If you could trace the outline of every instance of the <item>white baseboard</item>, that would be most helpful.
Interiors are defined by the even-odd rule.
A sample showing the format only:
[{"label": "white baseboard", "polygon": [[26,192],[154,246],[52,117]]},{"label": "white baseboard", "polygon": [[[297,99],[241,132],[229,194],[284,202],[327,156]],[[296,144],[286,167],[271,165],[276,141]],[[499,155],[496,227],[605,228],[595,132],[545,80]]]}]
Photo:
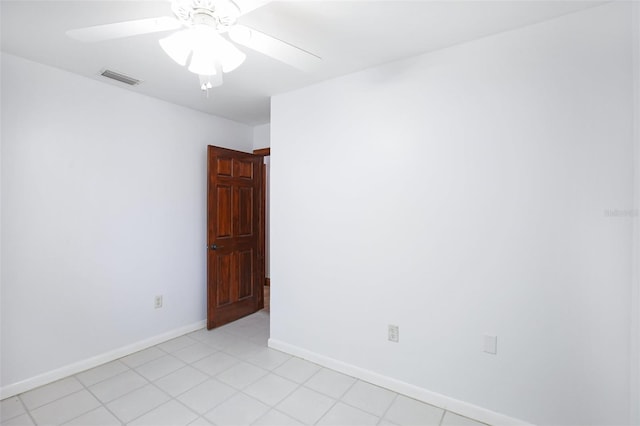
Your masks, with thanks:
[{"label": "white baseboard", "polygon": [[268,339],[268,346],[272,348],[307,360],[328,368],[404,395],[423,402],[445,409],[470,418],[496,426],[504,425],[515,426],[532,426],[531,424],[496,412],[419,387],[369,370],[309,351],[305,349],[274,339]]},{"label": "white baseboard", "polygon": [[170,331],[99,355],[70,364],[65,366],[0,388],[0,399],[4,399],[33,389],[112,361],[183,335],[200,329],[206,326],[206,321],[203,320],[192,324],[174,329]]}]

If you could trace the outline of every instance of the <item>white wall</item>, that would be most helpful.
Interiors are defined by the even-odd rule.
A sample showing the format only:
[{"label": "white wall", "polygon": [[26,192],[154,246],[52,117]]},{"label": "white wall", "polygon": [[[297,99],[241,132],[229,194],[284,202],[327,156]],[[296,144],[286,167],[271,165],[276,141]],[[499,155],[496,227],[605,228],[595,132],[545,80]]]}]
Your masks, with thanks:
[{"label": "white wall", "polygon": [[631,409],[631,418],[634,424],[640,424],[640,5],[637,1],[633,3],[634,57],[635,106],[634,110],[635,124],[635,168],[635,181],[634,226],[634,237],[635,235],[633,258],[635,262],[633,273],[633,286],[630,299],[632,308],[631,345],[631,376],[631,389],[630,396],[632,404]]},{"label": "white wall", "polygon": [[[630,3],[615,3],[404,61],[392,63],[275,97],[272,101],[271,144],[277,154],[272,160],[272,279],[279,284],[272,289],[271,344],[357,371],[375,372],[389,383],[408,384],[497,412],[537,424],[621,424],[629,422],[630,311],[632,219],[605,215],[609,209],[628,209],[633,203],[633,104]],[[498,355],[482,353],[483,334],[498,335]],[[400,325],[400,344],[387,342],[387,323]]]},{"label": "white wall", "polygon": [[[4,54],[2,58],[2,324],[1,383],[4,390],[21,388],[14,386],[57,369],[199,322],[206,318],[206,145],[212,144],[250,152],[252,148],[252,127],[179,107],[86,78]],[[164,308],[154,309],[154,295],[164,295]]]},{"label": "white wall", "polygon": [[270,147],[270,123],[256,126],[253,129],[253,149],[255,150]]}]

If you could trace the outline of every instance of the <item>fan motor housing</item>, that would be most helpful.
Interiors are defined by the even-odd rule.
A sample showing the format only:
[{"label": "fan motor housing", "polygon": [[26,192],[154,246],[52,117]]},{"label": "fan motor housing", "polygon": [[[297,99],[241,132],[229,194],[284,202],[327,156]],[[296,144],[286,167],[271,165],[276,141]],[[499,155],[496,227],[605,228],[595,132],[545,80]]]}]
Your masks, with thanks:
[{"label": "fan motor housing", "polygon": [[219,29],[223,28],[227,28],[235,24],[240,14],[240,10],[236,4],[230,0],[173,0],[172,5],[172,10],[178,19],[188,26],[201,25],[209,25],[214,26]]}]

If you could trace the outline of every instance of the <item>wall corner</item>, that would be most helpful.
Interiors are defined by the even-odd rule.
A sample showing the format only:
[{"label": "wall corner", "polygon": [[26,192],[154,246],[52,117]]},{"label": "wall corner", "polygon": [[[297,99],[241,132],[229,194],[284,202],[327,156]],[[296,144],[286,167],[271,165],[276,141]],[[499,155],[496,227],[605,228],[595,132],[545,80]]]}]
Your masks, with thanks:
[{"label": "wall corner", "polygon": [[270,123],[259,125],[253,127],[253,148],[254,150],[266,148],[270,148]]}]

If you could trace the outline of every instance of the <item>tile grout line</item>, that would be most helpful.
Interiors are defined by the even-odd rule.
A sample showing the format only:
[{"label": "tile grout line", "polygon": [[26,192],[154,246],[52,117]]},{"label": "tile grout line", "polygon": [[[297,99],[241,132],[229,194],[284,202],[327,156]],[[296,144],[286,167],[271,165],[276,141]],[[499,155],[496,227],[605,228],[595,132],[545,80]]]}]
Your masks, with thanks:
[{"label": "tile grout line", "polygon": [[447,410],[445,409],[443,409],[443,412],[441,416],[440,420],[438,424],[440,425],[438,426],[441,426],[443,422],[446,415]]},{"label": "tile grout line", "polygon": [[395,396],[394,397],[388,406],[380,417],[380,421],[385,420],[388,412],[393,405],[398,399],[399,398],[399,394],[396,392],[394,392]]},{"label": "tile grout line", "polygon": [[[212,376],[206,372],[190,364],[194,369],[201,372],[209,377],[208,380],[212,379],[227,386],[229,386],[236,391],[220,401],[214,406],[202,414],[195,412],[191,407],[184,405],[198,416],[196,420],[199,418],[202,418],[209,422],[209,419],[205,416],[211,412],[224,403],[229,400],[233,397],[241,393],[253,399],[256,399],[247,394],[243,392],[247,387],[261,379],[264,375],[258,378],[254,381],[249,384],[242,389],[238,389],[228,384],[217,379],[217,376],[223,373],[229,369],[235,366],[241,362],[246,362],[254,366],[254,364],[248,362],[238,356],[229,353],[224,351],[224,348],[219,349],[217,348],[213,348],[217,351],[232,357],[239,361],[228,368]],[[267,375],[271,373],[271,370],[266,369],[261,366],[255,366],[267,371]],[[199,385],[196,385],[185,391],[180,394],[181,395],[193,389]],[[178,394],[175,398],[179,404],[181,401],[177,399]],[[231,336],[235,338],[240,338],[240,336]],[[194,363],[199,361],[194,361]],[[203,359],[207,357],[203,357]]]},{"label": "tile grout line", "polygon": [[[283,365],[293,357],[293,356],[269,370],[268,371],[267,375],[263,376],[249,385],[248,385],[240,392],[270,407],[270,409],[251,423],[254,424],[265,416],[271,411],[274,410],[278,412],[296,420],[298,419],[278,409],[277,406],[285,400],[302,387],[303,387],[303,383],[299,383],[290,379],[277,374],[274,370],[278,368]],[[296,386],[282,398],[273,405],[268,404],[244,392],[248,387],[255,383],[269,374],[273,374],[275,376],[292,383]]]},{"label": "tile grout line", "polygon": [[[156,361],[161,359],[167,356],[172,356],[172,358],[177,360],[184,365],[175,370],[173,370],[156,378],[153,380],[148,379],[141,373],[137,371],[136,372],[150,382],[152,382],[163,378],[188,365],[188,364],[184,362],[178,358],[169,354],[166,355],[158,358],[152,361]],[[137,370],[138,366],[135,370]]]},{"label": "tile grout line", "polygon": [[299,385],[277,402],[273,405],[271,405],[254,397],[250,395],[245,393],[243,390],[238,393],[242,393],[247,396],[258,401],[263,404],[268,406],[270,408],[264,414],[260,416],[249,424],[253,425],[254,424],[268,414],[270,411],[275,410],[281,413],[286,415],[291,418],[295,418],[292,416],[277,409],[276,406],[286,399],[297,390],[302,386]]},{"label": "tile grout line", "polygon": [[[108,401],[103,401],[89,389],[89,390],[106,408],[106,405],[111,403],[138,390],[149,384],[151,384],[149,380],[134,369],[130,369],[133,373],[142,378],[147,384],[137,387],[126,392]],[[110,378],[114,378],[123,375],[128,372],[122,372]],[[107,379],[99,383],[105,382]]]},{"label": "tile grout line", "polygon": [[[342,402],[344,404],[351,406],[341,399],[355,386],[359,379],[355,379],[354,381],[339,397],[335,398],[332,396],[308,387],[309,386],[305,386],[310,380],[322,371],[324,367],[320,366],[320,369],[300,385],[300,387],[304,387],[306,389],[311,390],[320,394],[331,398],[334,402],[321,416],[313,425],[317,425],[338,403]],[[350,375],[346,377],[351,377]],[[356,406],[352,408],[357,408]],[[364,410],[361,411],[365,412]]]},{"label": "tile grout line", "polygon": [[341,400],[351,389],[356,384],[359,379],[355,378],[355,377],[344,374],[321,366],[320,370],[317,372],[304,383],[305,385],[314,377],[320,373],[324,370],[335,372],[346,377],[348,377],[354,380],[352,384],[348,386],[346,390],[344,391],[336,398],[333,396],[306,386],[308,388],[315,391],[327,396],[328,396],[334,399]]},{"label": "tile grout line", "polygon": [[[335,403],[331,406],[315,424],[316,424],[325,417],[328,412],[340,402],[350,407],[355,408],[369,414],[374,415],[374,414],[353,406],[342,400],[343,397],[356,385],[359,380],[350,376],[346,375],[344,376],[351,377],[355,380],[337,399],[332,396],[328,395],[333,399],[335,399]],[[319,371],[306,381],[305,384],[313,377],[321,372],[324,367],[322,367]],[[316,392],[326,395],[327,394],[317,391]],[[306,385],[305,388],[310,389]]]},{"label": "tile grout line", "polygon": [[[276,366],[270,370],[269,369],[267,374],[272,374],[282,379],[295,384],[296,386],[274,405],[268,404],[244,392],[244,390],[266,376],[263,376],[243,388],[240,392],[249,397],[255,399],[271,408],[251,424],[253,424],[263,417],[267,415],[270,410],[275,410],[287,416],[296,420],[300,420],[287,413],[280,410],[276,407],[298,390],[303,387],[306,389],[313,390],[303,385],[322,370],[321,365],[317,372],[316,372],[302,382],[294,381],[275,372],[276,369],[279,368],[287,362],[294,358],[297,358],[312,364],[317,365],[301,358],[294,356],[290,356],[290,358]],[[325,411],[318,421],[327,413]],[[318,392],[322,395],[326,395],[322,393]],[[331,406],[335,405],[335,403]]]},{"label": "tile grout line", "polygon": [[[79,378],[77,376],[91,370],[93,369],[86,370],[82,372],[81,372],[69,377],[73,377],[77,379],[81,384],[87,388],[97,385],[123,374],[127,372],[127,370],[132,370],[130,367],[120,361],[120,359],[118,359],[111,362],[119,362],[127,369],[124,371],[120,372],[113,375],[97,381],[97,382],[90,384],[92,385],[87,385]],[[110,363],[105,363],[107,364],[103,364],[100,366],[94,368],[98,368]]]},{"label": "tile grout line", "polygon": [[[186,363],[174,355],[173,358],[177,359],[185,365],[171,372],[157,378],[153,381],[149,380],[136,371],[136,373],[140,375],[159,391],[169,396],[169,400],[159,405],[152,408],[148,411],[130,420],[128,424],[138,419],[164,405],[171,401],[174,401],[187,409],[196,415],[196,419],[194,421],[200,418],[206,418],[205,415],[238,393],[239,393],[236,388],[236,392],[230,395],[209,410],[202,414],[199,413],[178,399],[179,396],[188,392],[204,382],[204,381],[196,384],[188,389],[175,396],[172,395],[160,388],[155,382],[175,372],[188,366],[202,373],[208,377],[205,381],[213,379],[221,383],[226,384],[216,379],[217,375],[229,369],[226,369],[213,376],[206,372],[192,365],[193,363]],[[210,345],[208,345],[217,351],[213,353],[222,352],[222,351]],[[161,348],[157,348],[170,355],[172,354]],[[237,359],[234,355],[227,354]],[[228,368],[230,368],[236,365],[236,363]],[[199,360],[194,361],[194,363],[200,361]],[[200,343],[207,344],[206,342],[202,342]],[[206,356],[202,358],[203,360]]]},{"label": "tile grout line", "polygon": [[[314,423],[315,426],[341,401],[338,399],[334,399],[332,398],[334,402],[333,403]],[[310,389],[306,387],[305,387],[305,389]],[[318,391],[313,391],[316,392]]]},{"label": "tile grout line", "polygon": [[[74,395],[78,394],[88,389],[84,388],[84,385],[82,384],[83,388],[57,399],[39,407],[36,409],[39,409],[52,404],[59,401],[64,398]],[[65,424],[99,407],[95,407],[86,411],[79,414],[79,415],[69,419],[63,422],[62,424]],[[100,400],[96,398],[97,401],[101,404]],[[90,395],[95,397],[91,392]],[[34,421],[34,422],[37,426],[38,423]]]},{"label": "tile grout line", "polygon": [[[145,415],[173,399],[179,404],[184,405],[179,400],[158,387],[154,382],[148,379],[137,371],[136,368],[133,368],[123,363],[132,372],[143,379],[147,383],[144,385],[136,388],[119,396],[108,402],[104,402],[87,387],[87,389],[100,403],[104,408],[123,424],[126,424],[106,405],[113,402],[149,385],[153,386],[162,393],[166,395],[170,398],[169,400],[130,420],[130,422],[136,420],[136,419]],[[126,373],[126,371],[110,377],[113,378]],[[189,365],[185,363],[185,365],[177,370],[172,371],[175,372]],[[199,414],[189,408],[191,407],[186,407],[195,413],[199,418]],[[172,373],[168,373],[167,375],[159,377],[158,380]],[[101,383],[109,379],[104,380],[96,383],[96,384]],[[185,391],[186,392],[198,385],[194,385],[193,387]],[[157,348],[165,352],[162,348]],[[144,363],[139,366],[145,365],[147,363]],[[155,359],[160,359],[160,357]],[[150,362],[155,360],[151,360]]]},{"label": "tile grout line", "polygon": [[[173,400],[177,403],[183,406],[193,412],[197,416],[196,419],[201,416],[196,412],[184,404],[175,397],[174,397],[158,387],[155,383],[150,381],[149,384],[154,387],[159,391],[169,397],[168,401],[163,402],[158,405],[153,407],[146,412],[142,413],[138,416],[131,419],[126,423],[129,424],[162,406]],[[197,386],[196,385],[189,389],[190,390]],[[185,391],[186,392],[189,390]]]},{"label": "tile grout line", "polygon": [[[287,398],[302,386],[301,384],[279,375],[273,371],[288,361],[287,360],[270,370],[266,369],[261,366],[257,366],[267,371],[267,374],[262,376],[236,392],[242,394],[268,406],[269,410],[252,422],[252,424],[256,422],[263,417],[267,415],[269,411],[277,409],[275,407]],[[257,382],[269,374],[272,374],[283,379],[296,384],[297,386],[295,387],[280,400],[274,405],[267,404],[267,403],[256,398],[251,395],[247,394],[245,391],[248,387]],[[208,412],[215,410],[215,407],[208,411]],[[288,417],[294,418],[293,417],[285,413]],[[225,401],[231,398],[231,396],[225,400]],[[222,404],[222,402],[216,406],[216,407]]]},{"label": "tile grout line", "polygon": [[[199,417],[201,417],[205,419],[211,423],[215,425],[215,423],[210,421],[209,420],[206,416],[209,412],[210,413],[218,407],[232,398],[241,392],[235,389],[233,389],[237,391],[233,393],[223,399],[218,403],[206,411],[202,414],[199,414]],[[216,378],[211,377],[214,379]]]},{"label": "tile grout line", "polygon": [[[2,400],[2,402],[8,401],[12,399],[12,398],[16,398],[18,401],[19,405],[23,408],[24,412],[19,413],[10,417],[8,417],[0,421],[0,422],[4,421],[5,422],[9,420],[14,419],[22,415],[26,414],[28,410],[26,410],[26,408],[22,402],[19,398],[19,395],[14,395],[16,396],[9,397]],[[2,410],[0,410],[0,415],[2,414]],[[1,415],[0,418],[1,419]]]},{"label": "tile grout line", "polygon": [[[168,353],[169,354],[180,351],[180,350],[185,349],[198,343],[198,340],[188,336],[189,333],[182,335],[175,338],[162,343],[156,346],[160,349]],[[165,349],[160,347],[160,346],[172,341],[183,338],[184,336],[193,342],[189,344],[179,348],[171,352]]]},{"label": "tile grout line", "polygon": [[[194,413],[198,417],[195,419],[202,417],[199,413],[176,398],[199,385],[199,383],[175,396],[169,394],[154,382],[165,377],[190,365],[190,364],[180,360],[184,365],[176,370],[159,377],[153,381],[148,379],[137,371],[138,367],[145,365],[163,357],[159,357],[146,363],[141,364],[137,367],[131,367],[123,363],[128,369],[146,381],[147,384],[134,389],[121,395],[114,399],[108,402],[104,402],[100,399],[87,387],[81,381],[81,383],[96,399],[108,411],[123,424],[125,423],[116,414],[111,411],[107,405],[140,389],[148,385],[155,387],[159,391],[169,397],[170,399],[154,407],[149,410],[130,420],[128,423],[132,422],[156,409],[172,400]],[[152,346],[162,351],[171,356],[171,354],[165,350],[156,346]],[[110,377],[113,378],[125,373],[123,372]],[[96,384],[109,380],[110,378],[97,382]],[[211,378],[213,377],[202,371],[202,373]],[[74,418],[75,419],[87,413],[84,413]],[[191,367],[199,371],[196,367]],[[174,356],[172,358],[180,359]]]},{"label": "tile grout line", "polygon": [[[35,425],[37,425],[37,423],[33,417],[30,410],[26,407],[26,405],[20,396],[21,395],[17,395],[17,397],[20,403],[25,410],[25,414],[27,414],[30,419],[33,423]],[[19,416],[15,416],[12,418],[16,418]]]},{"label": "tile grout line", "polygon": [[[386,388],[381,387],[359,379],[346,375],[346,376],[354,378],[355,382],[345,391],[339,399],[339,401],[348,406],[356,409],[379,418],[379,421],[385,420],[385,416],[388,411],[396,400],[400,394],[396,392]],[[389,405],[385,410],[382,415],[378,415],[363,408],[354,405],[342,399],[358,382],[368,384],[393,393],[394,396]]]},{"label": "tile grout line", "polygon": [[[80,380],[75,375],[71,377],[76,378],[90,395],[92,395],[99,403],[102,408],[103,407],[120,422],[121,426],[125,423],[121,421],[118,416],[109,409],[103,401],[94,394],[88,386],[87,386]],[[86,414],[99,408],[101,408],[97,407],[93,409],[79,415],[63,423],[63,425],[68,423]],[[119,374],[125,374],[123,372]],[[101,383],[103,381],[95,383]],[[114,377],[116,376],[111,376]],[[104,379],[107,380],[109,379]]]},{"label": "tile grout line", "polygon": [[[70,395],[77,393],[79,390],[74,391],[63,395],[53,399],[52,400],[34,407],[31,409],[27,408],[26,403],[21,399],[24,395],[36,390],[40,389],[58,382],[72,378],[79,382],[74,376],[68,376],[50,383],[28,391],[19,394],[14,396],[19,397],[25,408],[29,411],[35,410],[60,400]],[[79,384],[82,385],[82,383]]]}]

